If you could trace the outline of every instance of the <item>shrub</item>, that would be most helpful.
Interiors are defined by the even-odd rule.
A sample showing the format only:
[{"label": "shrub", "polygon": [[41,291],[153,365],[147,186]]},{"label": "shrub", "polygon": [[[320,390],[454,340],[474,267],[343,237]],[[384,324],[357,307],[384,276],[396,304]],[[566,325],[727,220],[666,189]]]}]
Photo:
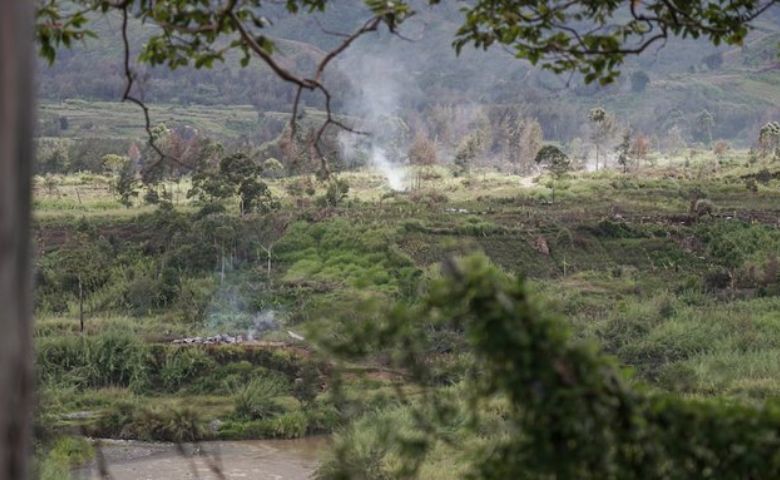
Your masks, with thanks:
[{"label": "shrub", "polygon": [[317,202],[320,206],[333,207],[339,206],[347,197],[349,190],[349,185],[347,181],[342,179],[335,179],[329,182],[325,193],[317,199]]},{"label": "shrub", "polygon": [[183,321],[189,324],[194,325],[201,324],[205,319],[207,310],[216,291],[217,285],[215,281],[212,277],[207,277],[203,278],[186,278],[182,279],[174,307],[174,309],[180,312]]},{"label": "shrub", "polygon": [[426,189],[416,189],[410,193],[409,192],[408,199],[412,202],[418,204],[425,204],[433,206],[434,205],[447,203],[449,199],[446,194],[434,190]]},{"label": "shrub", "polygon": [[264,419],[274,416],[280,412],[280,407],[276,404],[275,399],[280,395],[283,390],[279,382],[274,379],[268,378],[254,378],[246,384],[232,387],[234,404],[234,412],[237,417],[251,420]]},{"label": "shrub", "polygon": [[317,404],[311,405],[307,411],[308,423],[308,432],[312,434],[332,432],[336,428],[344,422],[344,418],[334,404],[322,402],[318,402]]},{"label": "shrub", "polygon": [[196,347],[175,347],[170,349],[166,349],[162,365],[159,372],[159,377],[162,388],[168,391],[175,391],[190,382],[198,376],[207,374],[215,368],[216,363],[202,348]]},{"label": "shrub", "polygon": [[713,291],[728,288],[732,282],[732,275],[728,270],[722,269],[715,269],[704,274],[704,286],[707,291]]},{"label": "shrub", "polygon": [[34,478],[41,480],[61,480],[70,478],[71,469],[82,465],[92,458],[94,451],[91,444],[87,439],[79,437],[60,437],[49,450],[44,453],[42,458],[36,465],[37,474]]},{"label": "shrub", "polygon": [[747,224],[739,221],[725,221],[699,226],[697,233],[705,245],[707,255],[726,268],[739,268],[749,261],[762,262],[780,250],[780,232],[768,226]]},{"label": "shrub", "polygon": [[74,467],[82,466],[94,456],[94,450],[87,439],[80,437],[65,436],[59,438],[44,455],[42,460],[37,464],[37,478],[40,480],[63,480],[72,478],[71,471]]},{"label": "shrub", "polygon": [[141,409],[133,420],[131,428],[135,429],[133,437],[139,439],[174,442],[178,443],[199,441],[205,437],[207,431],[203,420],[198,412],[192,408],[184,407],[185,408],[153,409]]},{"label": "shrub", "polygon": [[593,234],[599,237],[610,238],[639,238],[645,236],[642,232],[638,232],[625,222],[621,222],[605,219],[589,229]]},{"label": "shrub", "polygon": [[160,286],[158,281],[149,275],[144,274],[137,277],[128,284],[125,293],[125,299],[127,306],[132,314],[136,316],[148,315],[152,310],[160,305]]},{"label": "shrub", "polygon": [[707,215],[712,216],[714,212],[715,208],[713,202],[707,199],[698,199],[694,205],[694,212],[697,217],[701,218]]},{"label": "shrub", "polygon": [[[410,410],[398,407],[378,411],[360,418],[348,427],[334,435],[333,445],[317,472],[316,478],[323,480],[350,478],[377,479],[402,478],[412,478],[416,476],[412,474],[416,463],[420,460],[413,452],[411,443],[406,457],[399,458],[404,450],[404,437],[400,432],[409,432],[414,421],[410,418]],[[423,444],[417,444],[420,456],[425,455]],[[391,462],[390,458],[396,460]]]},{"label": "shrub", "polygon": [[144,203],[150,205],[156,205],[160,203],[160,196],[155,188],[147,188],[144,194],[143,199]]},{"label": "shrub", "polygon": [[278,416],[271,420],[271,432],[274,437],[289,439],[302,437],[306,434],[308,427],[308,418],[302,411],[295,411]]},{"label": "shrub", "polygon": [[94,427],[94,434],[110,438],[134,439],[148,441],[193,442],[204,439],[207,435],[207,429],[204,421],[199,412],[189,407],[177,408],[167,407],[155,408],[143,407],[132,401],[117,402],[107,413],[102,416]]},{"label": "shrub", "polygon": [[309,404],[316,398],[320,391],[320,377],[318,369],[313,364],[305,364],[301,369],[301,373],[299,377],[295,379],[292,390],[292,393],[294,397],[304,404]]},{"label": "shrub", "polygon": [[[384,326],[369,325],[357,330],[341,345],[347,352],[358,353],[362,343],[378,340],[387,347],[403,349],[404,355],[393,366],[406,369],[421,388],[428,382],[425,332],[433,327],[460,329],[474,360],[474,373],[457,395],[449,396],[433,392],[430,399],[417,400],[415,417],[429,420],[424,431],[431,433],[422,438],[396,437],[401,422],[391,422],[376,442],[350,441],[338,454],[340,459],[366,459],[354,470],[369,478],[413,477],[421,459],[437,442],[437,434],[449,437],[459,402],[470,406],[471,415],[465,424],[472,437],[479,435],[486,421],[492,426],[496,419],[486,418],[485,406],[504,403],[500,424],[509,434],[496,436],[485,444],[481,455],[469,456],[471,476],[486,479],[527,478],[640,478],[651,479],[716,477],[725,479],[780,478],[779,448],[780,406],[776,402],[758,406],[692,400],[670,395],[650,394],[627,383],[614,361],[591,346],[568,336],[564,322],[533,301],[522,280],[509,279],[481,257],[445,265],[445,277],[431,285],[420,305],[410,308],[396,307],[388,316]],[[684,369],[667,372],[669,383],[690,383],[690,371]],[[322,471],[321,478],[350,478],[343,470]],[[398,464],[414,468],[400,476],[391,469]],[[383,450],[362,456],[365,449],[378,445]],[[397,461],[389,464],[387,451],[393,448]],[[329,461],[326,466],[341,464]]]},{"label": "shrub", "polygon": [[97,336],[85,337],[64,337],[39,339],[37,346],[37,362],[39,374],[44,382],[64,380],[81,388],[87,387],[128,386],[135,384],[144,384],[146,380],[146,364],[149,352],[147,347],[133,335],[120,332],[108,332]]},{"label": "shrub", "polygon": [[280,161],[274,158],[267,158],[262,164],[262,172],[263,176],[271,178],[278,178],[284,174],[284,167]]}]

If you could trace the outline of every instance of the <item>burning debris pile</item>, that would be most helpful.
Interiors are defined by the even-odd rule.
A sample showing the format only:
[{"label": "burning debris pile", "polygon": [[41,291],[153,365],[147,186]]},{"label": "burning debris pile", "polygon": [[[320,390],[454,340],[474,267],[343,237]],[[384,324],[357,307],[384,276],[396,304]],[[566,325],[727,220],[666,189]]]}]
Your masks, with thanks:
[{"label": "burning debris pile", "polygon": [[[255,342],[261,339],[268,333],[278,330],[280,326],[276,319],[276,312],[270,309],[261,311],[254,315],[252,322],[245,334],[229,335],[231,334],[217,334],[213,336],[202,336],[186,337],[173,340],[171,343],[181,345],[208,345],[231,344],[238,344],[248,342]],[[303,341],[304,337],[287,329],[286,334],[295,341]]]},{"label": "burning debris pile", "polygon": [[227,334],[217,334],[217,335],[205,337],[198,336],[194,337],[187,337],[173,340],[172,344],[195,345],[205,345],[228,344],[237,344],[242,343],[247,340],[243,335],[232,336]]}]

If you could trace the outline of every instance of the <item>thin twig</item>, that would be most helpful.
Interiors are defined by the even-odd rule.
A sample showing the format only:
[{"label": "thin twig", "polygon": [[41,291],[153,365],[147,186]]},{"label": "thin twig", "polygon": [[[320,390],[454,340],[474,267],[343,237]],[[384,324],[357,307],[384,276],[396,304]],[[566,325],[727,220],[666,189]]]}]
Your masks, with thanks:
[{"label": "thin twig", "polygon": [[128,101],[135,104],[141,108],[144,116],[145,124],[145,129],[148,139],[148,143],[151,147],[158,155],[158,159],[153,163],[144,167],[144,170],[149,171],[165,159],[169,159],[178,165],[187,169],[192,170],[192,166],[188,165],[176,158],[162,151],[156,143],[151,127],[151,121],[148,107],[144,102],[131,94],[135,78],[130,66],[130,48],[127,31],[128,23],[128,15],[129,1],[125,1],[121,7],[122,13],[122,22],[121,33],[124,49],[124,72],[126,81],[126,85],[122,97],[122,101]]},{"label": "thin twig", "polygon": [[297,131],[297,117],[303,90],[320,91],[325,98],[325,104],[326,120],[318,129],[313,139],[312,150],[320,160],[322,173],[326,177],[330,174],[327,160],[321,149],[321,141],[328,126],[332,125],[351,133],[367,135],[368,133],[353,128],[334,118],[331,106],[331,92],[322,84],[322,78],[325,70],[329,63],[345,50],[358,38],[367,33],[377,31],[382,19],[380,16],[371,17],[363,25],[350,35],[343,35],[344,40],[332,50],[326,53],[315,69],[314,78],[309,78],[296,75],[283,67],[266,51],[259,44],[242,23],[235,13],[231,12],[229,14],[245,45],[254,52],[283,80],[293,84],[297,87],[290,122],[291,141],[295,142],[295,135]]}]

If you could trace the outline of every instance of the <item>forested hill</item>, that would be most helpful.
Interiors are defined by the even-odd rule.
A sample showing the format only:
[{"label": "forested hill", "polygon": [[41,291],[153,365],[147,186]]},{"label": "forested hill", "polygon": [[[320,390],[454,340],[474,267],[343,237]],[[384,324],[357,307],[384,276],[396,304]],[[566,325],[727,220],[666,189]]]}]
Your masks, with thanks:
[{"label": "forested hill", "polygon": [[[420,6],[417,15],[402,26],[403,39],[383,33],[362,38],[347,52],[327,79],[335,93],[334,106],[345,114],[366,83],[387,82],[398,114],[409,116],[443,105],[495,106],[512,104],[540,121],[546,138],[567,141],[581,135],[586,109],[600,104],[642,132],[663,137],[672,124],[685,125],[687,137],[696,142],[697,122],[706,110],[714,119],[711,135],[746,145],[753,140],[761,124],[780,115],[780,8],[767,12],[742,48],[714,47],[705,40],[671,40],[663,47],[629,61],[617,83],[607,87],[583,84],[580,79],[543,72],[498,47],[486,52],[465,51],[457,58],[451,44],[453,34],[462,19],[456,3],[434,7]],[[256,60],[247,68],[241,68],[235,58],[209,69],[180,68],[173,71],[140,67],[142,97],[151,102],[185,105],[253,105],[258,112],[289,111],[294,89],[276,78]],[[97,27],[98,38],[59,54],[54,66],[40,65],[40,95],[45,102],[72,99],[119,100],[123,85],[118,18],[105,18]],[[264,8],[275,24],[269,31],[277,40],[283,63],[298,70],[310,69],[322,52],[340,40],[332,32],[351,32],[370,15],[359,0],[346,0],[323,13],[290,17],[276,4]],[[132,25],[131,38],[137,45],[142,43],[146,26]],[[369,78],[381,64],[382,78]],[[308,99],[308,106],[317,108],[317,99]]]}]

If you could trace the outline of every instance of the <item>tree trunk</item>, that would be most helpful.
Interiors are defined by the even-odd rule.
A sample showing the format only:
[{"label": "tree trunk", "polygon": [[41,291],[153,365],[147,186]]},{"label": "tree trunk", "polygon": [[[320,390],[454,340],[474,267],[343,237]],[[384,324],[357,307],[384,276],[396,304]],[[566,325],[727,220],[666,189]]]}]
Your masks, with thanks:
[{"label": "tree trunk", "polygon": [[267,253],[267,276],[268,282],[269,288],[271,284],[271,280],[272,258],[272,246],[268,246],[270,247],[266,249]]},{"label": "tree trunk", "polygon": [[80,277],[78,282],[79,296],[79,314],[80,328],[80,332],[83,336],[84,330],[84,322],[83,299],[83,287],[82,282]]},{"label": "tree trunk", "polygon": [[12,0],[0,2],[0,480],[26,479],[29,475],[28,464],[30,454],[31,418],[33,399],[31,337],[30,206],[32,159],[32,59],[32,2]]}]

